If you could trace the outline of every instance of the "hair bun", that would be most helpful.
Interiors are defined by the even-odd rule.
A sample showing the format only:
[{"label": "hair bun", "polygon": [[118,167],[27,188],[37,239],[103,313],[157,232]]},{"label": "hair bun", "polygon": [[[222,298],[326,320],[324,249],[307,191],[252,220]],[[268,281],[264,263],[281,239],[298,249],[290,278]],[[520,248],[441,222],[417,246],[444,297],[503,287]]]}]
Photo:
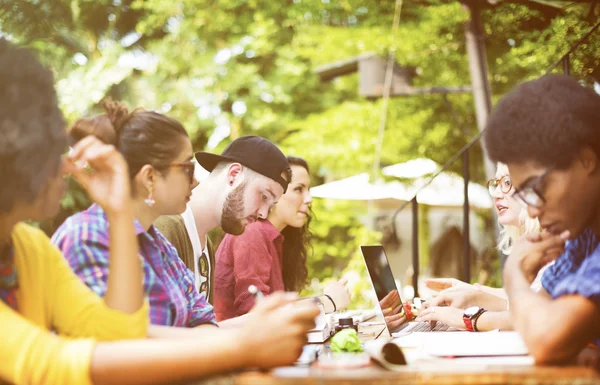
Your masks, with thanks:
[{"label": "hair bun", "polygon": [[108,99],[103,102],[104,109],[107,116],[112,124],[115,131],[118,134],[131,116],[128,109],[126,105],[122,103],[113,101],[112,99]]},{"label": "hair bun", "polygon": [[75,143],[87,136],[93,135],[105,143],[117,146],[119,141],[119,132],[124,126],[131,116],[127,108],[124,104],[108,99],[103,102],[105,113],[89,117],[83,117],[74,122],[68,131],[71,140]]}]

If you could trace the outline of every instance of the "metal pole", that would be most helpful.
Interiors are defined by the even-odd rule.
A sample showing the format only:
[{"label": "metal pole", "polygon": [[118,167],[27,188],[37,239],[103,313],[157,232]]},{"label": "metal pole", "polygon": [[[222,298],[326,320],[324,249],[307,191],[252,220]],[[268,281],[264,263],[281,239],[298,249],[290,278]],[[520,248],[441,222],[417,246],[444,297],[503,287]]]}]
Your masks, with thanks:
[{"label": "metal pole", "polygon": [[[466,26],[466,44],[476,113],[477,125],[480,132],[484,130],[489,115],[491,110],[491,89],[488,76],[487,65],[486,52],[481,13],[481,1],[471,1],[463,0],[463,4],[469,9],[471,17]],[[486,154],[485,148],[482,147],[484,158],[484,162],[487,179],[493,178],[495,174],[495,167]]]},{"label": "metal pole", "polygon": [[469,206],[468,187],[470,178],[469,165],[469,152],[468,150],[463,153],[463,167],[464,189],[463,221],[463,240],[464,244],[463,249],[464,253],[463,258],[464,269],[463,274],[463,281],[469,283],[470,281],[470,233],[469,212],[470,208]]},{"label": "metal pole", "polygon": [[419,262],[419,236],[418,205],[417,201],[416,196],[411,200],[412,212],[412,253],[413,273],[413,277],[412,281],[414,290],[414,296],[417,297],[419,296],[418,291]]},{"label": "metal pole", "polygon": [[570,75],[570,58],[568,54],[563,58],[563,70],[565,75]]}]

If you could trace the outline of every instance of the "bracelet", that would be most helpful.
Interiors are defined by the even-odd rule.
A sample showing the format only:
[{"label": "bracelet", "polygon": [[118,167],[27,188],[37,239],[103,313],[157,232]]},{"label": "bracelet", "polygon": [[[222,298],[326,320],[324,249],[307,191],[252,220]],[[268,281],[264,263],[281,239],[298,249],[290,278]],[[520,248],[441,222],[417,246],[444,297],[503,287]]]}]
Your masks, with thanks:
[{"label": "bracelet", "polygon": [[334,309],[333,312],[336,312],[337,310],[336,304],[335,303],[331,297],[327,294],[322,294],[330,300],[332,304]]},{"label": "bracelet", "polygon": [[482,310],[472,321],[473,330],[476,332],[480,332],[479,331],[477,327],[477,322],[480,316],[486,312],[488,310],[483,309]]}]

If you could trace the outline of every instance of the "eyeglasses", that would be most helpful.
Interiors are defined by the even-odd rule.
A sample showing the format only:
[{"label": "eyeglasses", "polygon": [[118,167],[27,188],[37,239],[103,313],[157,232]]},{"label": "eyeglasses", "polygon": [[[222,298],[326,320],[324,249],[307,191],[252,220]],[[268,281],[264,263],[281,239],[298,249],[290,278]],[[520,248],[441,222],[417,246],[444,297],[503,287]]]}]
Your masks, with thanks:
[{"label": "eyeglasses", "polygon": [[197,262],[197,270],[200,276],[200,284],[198,288],[198,293],[205,293],[208,299],[208,291],[209,269],[209,263],[207,255],[203,252]]},{"label": "eyeglasses", "polygon": [[173,163],[160,167],[161,168],[171,168],[175,167],[182,168],[184,173],[188,176],[189,180],[189,183],[192,184],[195,182],[195,174],[194,176],[195,168],[195,164],[192,160],[188,162],[177,163]]},{"label": "eyeglasses", "polygon": [[491,195],[493,195],[496,190],[499,186],[502,193],[505,194],[509,193],[512,189],[512,183],[509,175],[505,175],[499,179],[494,178],[489,180],[487,183],[488,190]]},{"label": "eyeglasses", "polygon": [[543,207],[546,202],[544,198],[539,190],[539,186],[542,184],[543,180],[552,169],[553,168],[548,168],[545,172],[538,176],[531,178],[526,182],[526,186],[524,188],[520,189],[515,188],[514,198],[526,208],[529,206],[535,208],[539,208]]}]

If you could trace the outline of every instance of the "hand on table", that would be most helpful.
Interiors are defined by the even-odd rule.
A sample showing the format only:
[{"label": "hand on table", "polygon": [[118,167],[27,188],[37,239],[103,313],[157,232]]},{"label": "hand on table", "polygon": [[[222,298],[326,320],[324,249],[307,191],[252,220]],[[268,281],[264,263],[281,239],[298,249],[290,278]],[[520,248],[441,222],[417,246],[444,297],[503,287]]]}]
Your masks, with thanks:
[{"label": "hand on table", "polygon": [[[401,311],[402,306],[399,294],[397,290],[392,290],[380,301],[380,305],[382,310],[383,310],[384,316],[388,314],[395,314]],[[393,310],[398,309],[397,312]]]},{"label": "hand on table", "polygon": [[425,280],[425,284],[429,289],[440,292],[445,290],[452,289],[462,290],[469,289],[473,289],[473,285],[464,282],[454,278],[431,278]]},{"label": "hand on table", "polygon": [[335,282],[330,282],[325,285],[324,290],[324,294],[329,295],[334,302],[337,311],[343,310],[349,305],[350,301],[350,294],[349,290],[347,286],[347,280],[343,278]]},{"label": "hand on table", "polygon": [[407,321],[406,316],[403,311],[403,304],[401,303],[399,294],[397,290],[393,290],[386,295],[380,302],[380,304],[388,329],[392,332],[401,325]]},{"label": "hand on table", "polygon": [[314,319],[320,312],[317,305],[311,301],[297,301],[298,295],[294,293],[277,292],[259,300],[252,311],[248,313],[243,325],[238,330],[239,335],[237,340],[243,345],[243,349],[247,354],[248,362],[246,366],[268,368],[293,364],[300,355],[303,347],[307,341],[307,332],[315,326]]},{"label": "hand on table", "polygon": [[437,322],[441,322],[451,327],[463,330],[467,329],[463,320],[463,310],[452,307],[442,306],[430,306],[425,309],[422,309],[419,315],[416,319],[417,322],[429,321],[433,328]]},{"label": "hand on table", "polygon": [[472,306],[477,306],[482,307],[488,310],[499,311],[505,311],[507,306],[506,299],[475,289],[466,289],[468,290],[445,291],[430,300],[423,302],[422,309],[426,309],[433,306],[446,306],[464,310],[465,309]]}]

